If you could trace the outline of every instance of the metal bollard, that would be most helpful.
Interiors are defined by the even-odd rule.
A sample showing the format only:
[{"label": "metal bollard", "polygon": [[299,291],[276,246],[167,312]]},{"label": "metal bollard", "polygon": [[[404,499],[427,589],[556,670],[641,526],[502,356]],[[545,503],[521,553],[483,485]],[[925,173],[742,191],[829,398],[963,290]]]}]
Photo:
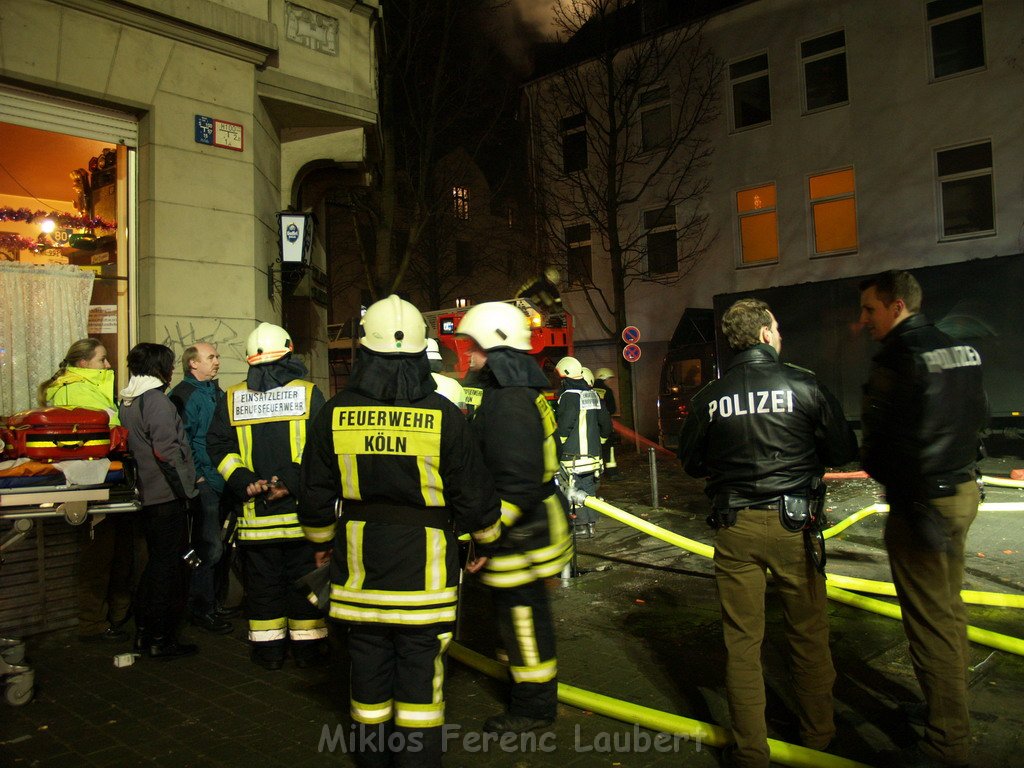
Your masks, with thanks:
[{"label": "metal bollard", "polygon": [[651,506],[657,508],[659,507],[658,481],[655,448],[651,447],[648,450],[649,459],[650,475],[652,499]]}]

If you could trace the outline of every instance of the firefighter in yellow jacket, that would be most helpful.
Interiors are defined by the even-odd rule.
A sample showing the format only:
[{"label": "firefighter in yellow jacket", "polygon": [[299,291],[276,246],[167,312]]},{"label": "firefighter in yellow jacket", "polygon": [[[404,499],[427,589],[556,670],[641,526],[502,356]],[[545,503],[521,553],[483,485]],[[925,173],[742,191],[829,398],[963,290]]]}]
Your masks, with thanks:
[{"label": "firefighter in yellow jacket", "polygon": [[[361,324],[362,339],[347,389],[333,397],[312,424],[303,463],[301,519],[307,538],[323,551],[332,546],[330,617],[345,623],[350,659],[350,706],[357,766],[441,766],[444,657],[453,636],[460,568],[455,530],[472,533],[479,554],[485,556],[501,535],[500,501],[462,412],[438,392],[428,364],[424,318],[413,305],[393,295],[368,307]],[[481,556],[468,565],[477,571],[487,560]]]},{"label": "firefighter in yellow jacket", "polygon": [[549,384],[530,352],[531,334],[526,316],[512,304],[495,302],[473,306],[462,319],[456,333],[471,340],[470,367],[484,393],[471,423],[501,498],[502,525],[507,528],[497,550],[481,572],[481,580],[491,588],[501,636],[509,656],[512,683],[507,711],[486,720],[484,730],[497,733],[519,733],[550,725],[555,718],[557,699],[557,667],[554,630],[544,579],[558,574],[571,557],[568,523],[555,489],[554,478],[559,468],[556,419],[542,392]]},{"label": "firefighter in yellow jacket", "polygon": [[246,350],[249,367],[247,380],[231,387],[215,412],[207,436],[207,452],[232,494],[243,502],[236,535],[244,558],[244,574],[252,661],[268,669],[281,669],[288,649],[299,667],[320,664],[326,652],[326,623],[318,610],[293,588],[293,582],[315,568],[315,549],[305,539],[297,515],[301,460],[309,422],[323,406],[324,398],[317,386],[306,380],[308,373],[303,363],[292,355],[293,343],[285,330],[278,326],[262,322],[248,337]]}]

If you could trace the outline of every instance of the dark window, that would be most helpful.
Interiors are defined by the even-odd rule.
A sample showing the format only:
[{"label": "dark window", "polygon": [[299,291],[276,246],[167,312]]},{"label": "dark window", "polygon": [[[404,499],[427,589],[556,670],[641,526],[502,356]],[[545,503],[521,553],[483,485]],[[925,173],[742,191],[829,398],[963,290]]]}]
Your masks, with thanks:
[{"label": "dark window", "polygon": [[455,246],[455,271],[458,276],[469,276],[472,272],[472,253],[469,241],[456,241]]},{"label": "dark window", "polygon": [[769,122],[771,117],[769,71],[767,54],[763,54],[733,64],[729,67],[733,99],[733,110],[734,128],[739,129],[755,126]]},{"label": "dark window", "polygon": [[667,146],[670,142],[671,124],[671,113],[669,101],[669,91],[666,85],[643,93],[640,98],[641,112],[641,128],[642,150],[649,151]]},{"label": "dark window", "polygon": [[646,240],[647,254],[647,270],[649,275],[657,275],[677,272],[678,266],[677,237],[674,206],[663,209],[644,212],[644,225],[647,232]]},{"label": "dark window", "polygon": [[590,224],[580,224],[565,228],[565,232],[567,252],[567,263],[568,281],[570,285],[582,285],[589,284],[592,279],[592,257]]},{"label": "dark window", "polygon": [[984,35],[981,0],[935,0],[927,4],[927,13],[929,25],[933,72],[933,78],[938,79],[985,67]]},{"label": "dark window", "polygon": [[565,173],[569,173],[586,170],[587,166],[587,149],[586,118],[585,114],[581,113],[561,120],[563,163],[563,169]]},{"label": "dark window", "polygon": [[848,91],[844,31],[839,31],[801,43],[801,54],[804,71],[806,110],[811,111],[848,102]]},{"label": "dark window", "polygon": [[937,152],[937,172],[940,196],[942,233],[942,238],[956,238],[961,236],[994,233],[994,211],[991,143],[986,142]]}]

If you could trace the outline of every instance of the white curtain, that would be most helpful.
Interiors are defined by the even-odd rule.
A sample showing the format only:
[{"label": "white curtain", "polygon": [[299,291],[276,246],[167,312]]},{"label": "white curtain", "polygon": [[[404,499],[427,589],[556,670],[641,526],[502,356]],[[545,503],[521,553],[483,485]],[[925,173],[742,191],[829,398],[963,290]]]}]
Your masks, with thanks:
[{"label": "white curtain", "polygon": [[6,415],[37,406],[36,392],[39,384],[52,376],[72,343],[87,336],[88,317],[94,274],[72,266],[57,265],[47,266],[7,262],[0,264],[0,415]]}]

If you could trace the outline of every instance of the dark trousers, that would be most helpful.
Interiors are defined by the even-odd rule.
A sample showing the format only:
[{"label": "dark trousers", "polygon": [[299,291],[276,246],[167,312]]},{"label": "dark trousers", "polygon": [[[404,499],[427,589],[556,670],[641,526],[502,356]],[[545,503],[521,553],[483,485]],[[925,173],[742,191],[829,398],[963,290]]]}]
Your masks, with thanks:
[{"label": "dark trousers", "polygon": [[180,500],[142,507],[141,524],[148,551],[148,560],[141,579],[138,593],[139,619],[150,635],[155,638],[174,636],[181,614],[183,593],[186,576],[186,566],[182,559],[187,542],[186,513],[186,504]]},{"label": "dark trousers", "polygon": [[440,768],[442,755],[442,727],[444,723],[444,703],[443,690],[446,652],[452,637],[451,625],[437,624],[424,627],[363,624],[350,624],[348,628],[348,648],[351,661],[350,682],[351,699],[350,708],[360,746],[356,761],[361,768],[391,766],[398,768]]},{"label": "dark trousers", "polygon": [[98,634],[112,626],[116,627],[126,622],[129,618],[133,594],[137,587],[140,574],[145,566],[146,550],[136,515],[132,513],[109,514],[97,524],[84,526],[82,546],[80,551],[78,581],[78,633],[83,636]]},{"label": "dark trousers", "polygon": [[250,640],[255,651],[267,659],[284,659],[289,636],[293,645],[293,655],[312,653],[311,644],[326,638],[327,632],[325,619],[319,609],[311,604],[294,586],[295,581],[315,568],[314,551],[311,545],[303,539],[247,544],[243,547],[245,561],[244,574]]},{"label": "dark trousers", "polygon": [[[598,522],[599,514],[587,506],[580,506],[573,510],[568,499],[563,493],[559,485],[558,495],[566,512],[570,517],[570,523],[574,525],[585,525]],[[585,473],[573,473],[573,481],[575,488],[581,490],[591,496],[596,495],[598,488],[598,475],[595,471]],[[571,517],[575,513],[575,518]]]},{"label": "dark trousers", "polygon": [[798,711],[800,736],[804,745],[817,750],[826,747],[835,733],[832,692],[835,676],[828,643],[827,597],[824,577],[816,571],[804,548],[803,533],[784,530],[776,511],[739,509],[736,524],[716,532],[714,563],[722,614],[724,638],[727,651],[726,686],[735,743],[734,764],[746,768],[767,768],[769,761],[765,715],[766,698],[761,657],[765,625],[766,569],[770,568],[783,604],[785,634],[790,653],[791,674]]},{"label": "dark trousers", "polygon": [[509,698],[508,712],[513,715],[520,715],[537,719],[555,719],[557,703],[557,668],[555,636],[548,595],[543,580],[537,580],[519,587],[491,589],[501,640],[508,653],[512,683]]},{"label": "dark trousers", "polygon": [[958,485],[954,496],[934,499],[922,508],[893,500],[885,530],[885,539],[913,667],[927,704],[928,716],[922,748],[925,753],[944,762],[965,763],[969,761],[970,733],[967,699],[967,670],[969,651],[966,633],[967,615],[960,594],[963,580],[965,540],[978,510],[980,491],[972,480]]},{"label": "dark trousers", "polygon": [[217,566],[221,559],[224,549],[221,537],[222,533],[221,495],[212,489],[206,481],[198,485],[200,493],[190,506],[191,518],[191,544],[201,561],[200,565],[192,570],[190,583],[188,604],[189,610],[196,614],[207,614],[216,608],[216,576],[219,571]]}]

